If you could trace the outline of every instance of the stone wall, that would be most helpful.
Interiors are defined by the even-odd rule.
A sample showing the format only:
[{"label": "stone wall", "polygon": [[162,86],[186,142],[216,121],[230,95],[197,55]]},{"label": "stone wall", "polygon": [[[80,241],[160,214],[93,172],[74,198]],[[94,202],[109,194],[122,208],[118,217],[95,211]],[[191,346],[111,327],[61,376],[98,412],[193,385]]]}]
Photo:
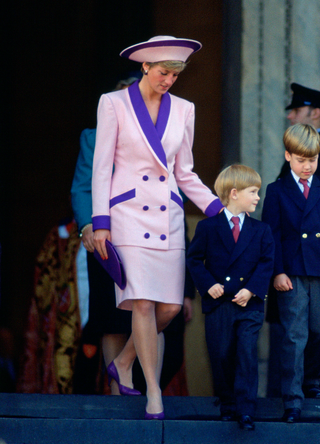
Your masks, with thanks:
[{"label": "stone wall", "polygon": [[320,89],[320,29],[319,25],[320,5],[319,0],[310,0],[306,2],[302,0],[243,0],[242,5],[240,112],[240,161],[254,168],[261,174],[263,182],[262,197],[267,184],[275,179],[279,172],[283,161],[283,155],[282,136],[288,125],[284,108],[290,101],[290,82],[296,82],[315,89]]}]

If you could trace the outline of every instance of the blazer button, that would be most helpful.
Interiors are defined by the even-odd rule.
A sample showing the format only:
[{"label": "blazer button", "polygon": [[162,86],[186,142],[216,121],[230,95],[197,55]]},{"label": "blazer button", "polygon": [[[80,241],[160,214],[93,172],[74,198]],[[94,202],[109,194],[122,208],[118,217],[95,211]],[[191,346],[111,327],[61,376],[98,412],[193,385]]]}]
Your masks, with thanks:
[{"label": "blazer button", "polygon": [[150,236],[150,234],[149,233],[145,233],[144,236],[147,240]]},{"label": "blazer button", "polygon": [[143,210],[146,211],[150,210],[149,209],[149,207],[147,206],[143,206]]},{"label": "blazer button", "polygon": [[166,235],[162,234],[160,237],[160,238],[162,241],[166,240],[167,236],[166,238]]},{"label": "blazer button", "polygon": [[161,211],[166,211],[166,206],[164,205],[163,204],[160,208]]},{"label": "blazer button", "polygon": [[146,175],[145,175],[142,177],[143,181],[148,181],[149,179],[150,178]]},{"label": "blazer button", "polygon": [[308,236],[305,232],[302,236],[302,238],[306,239]]},{"label": "blazer button", "polygon": [[240,281],[243,281],[245,279],[242,277],[240,277]]},{"label": "blazer button", "polygon": [[163,175],[159,177],[159,180],[162,182],[164,182],[166,178],[165,179],[165,175],[164,177]]},{"label": "blazer button", "polygon": [[320,233],[317,233],[316,236],[318,238],[320,238]]},{"label": "blazer button", "polygon": [[226,277],[226,281],[230,281],[232,279],[229,277],[230,276]]}]

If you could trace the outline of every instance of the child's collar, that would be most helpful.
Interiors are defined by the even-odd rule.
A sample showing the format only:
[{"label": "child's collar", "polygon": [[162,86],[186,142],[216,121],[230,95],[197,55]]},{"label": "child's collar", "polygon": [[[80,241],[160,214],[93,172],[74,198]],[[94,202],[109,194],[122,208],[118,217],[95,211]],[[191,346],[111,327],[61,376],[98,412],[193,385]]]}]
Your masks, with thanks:
[{"label": "child's collar", "polygon": [[245,212],[241,212],[241,213],[236,215],[230,212],[227,208],[226,206],[224,209],[224,211],[229,222],[231,219],[231,218],[235,216],[240,218],[240,223],[243,223],[245,216]]},{"label": "child's collar", "polygon": [[[290,168],[291,172],[291,173],[293,177],[297,184],[299,183],[300,177],[291,169]],[[313,175],[311,176],[307,179],[308,181],[309,186],[311,186],[311,184],[313,179]]]}]

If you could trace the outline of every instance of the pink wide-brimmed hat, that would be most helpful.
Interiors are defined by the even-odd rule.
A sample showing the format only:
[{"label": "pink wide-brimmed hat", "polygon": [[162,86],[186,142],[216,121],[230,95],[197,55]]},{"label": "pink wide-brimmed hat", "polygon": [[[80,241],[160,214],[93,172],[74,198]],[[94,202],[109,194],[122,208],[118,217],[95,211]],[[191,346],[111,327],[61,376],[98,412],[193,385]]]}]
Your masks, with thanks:
[{"label": "pink wide-brimmed hat", "polygon": [[180,61],[185,62],[191,54],[201,49],[202,46],[200,42],[193,40],[180,38],[176,38],[171,36],[157,36],[148,40],[148,41],[133,45],[123,50],[120,54],[120,56],[142,63],[145,62],[152,62],[150,63],[165,61]]}]

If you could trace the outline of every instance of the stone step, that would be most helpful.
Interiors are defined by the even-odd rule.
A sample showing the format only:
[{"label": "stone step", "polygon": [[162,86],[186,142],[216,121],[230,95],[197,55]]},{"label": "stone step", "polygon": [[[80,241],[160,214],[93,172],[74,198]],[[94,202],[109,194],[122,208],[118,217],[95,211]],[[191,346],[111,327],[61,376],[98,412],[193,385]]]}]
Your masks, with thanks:
[{"label": "stone step", "polygon": [[305,401],[301,422],[294,424],[287,424],[280,421],[283,412],[281,399],[258,399],[257,412],[255,420],[256,427],[255,431],[241,431],[236,422],[219,422],[219,409],[216,398],[206,397],[165,397],[164,402],[166,417],[165,421],[147,421],[143,419],[146,397],[129,397],[70,395],[8,394],[0,394],[0,444],[2,439],[6,444],[136,444],[235,444],[239,443],[258,444],[320,444],[320,401],[309,399]]}]

